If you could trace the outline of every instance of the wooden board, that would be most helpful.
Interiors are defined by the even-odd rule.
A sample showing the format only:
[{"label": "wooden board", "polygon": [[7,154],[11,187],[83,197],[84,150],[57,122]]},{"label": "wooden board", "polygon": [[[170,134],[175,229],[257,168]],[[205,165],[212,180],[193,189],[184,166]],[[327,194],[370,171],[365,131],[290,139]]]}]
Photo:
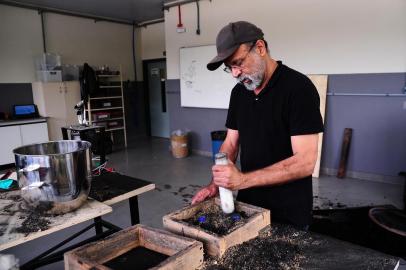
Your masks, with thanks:
[{"label": "wooden board", "polygon": [[[328,81],[328,75],[307,75],[311,81],[312,81],[316,88],[320,97],[320,112],[323,119],[323,123],[324,123],[326,107],[326,100]],[[323,133],[319,133],[318,150],[318,156],[314,170],[312,176],[317,178],[319,177],[320,169],[321,156],[323,137]]]},{"label": "wooden board", "polygon": [[9,191],[11,192],[0,193],[0,230],[2,234],[0,237],[0,251],[20,244],[55,232],[72,226],[105,214],[112,212],[112,208],[111,207],[97,201],[90,199],[78,209],[72,212],[62,215],[50,217],[45,218],[50,221],[49,228],[43,231],[34,232],[26,235],[21,233],[14,232],[14,229],[20,227],[24,220],[28,217],[29,213],[25,211],[21,211],[17,210],[25,208],[23,201],[20,196],[20,191]]},{"label": "wooden board", "polygon": [[163,217],[163,225],[165,229],[180,235],[189,237],[203,242],[206,253],[212,256],[220,257],[225,253],[228,248],[242,243],[258,236],[259,231],[269,225],[271,221],[270,212],[269,210],[236,201],[235,206],[237,211],[244,211],[249,217],[244,225],[238,227],[233,231],[227,235],[221,236],[206,231],[196,226],[193,226],[183,221],[196,215],[202,209],[211,207],[213,204],[220,205],[220,202],[218,198],[214,198],[195,205],[189,206],[169,214]]},{"label": "wooden board", "polygon": [[102,203],[110,206],[119,202],[123,201],[141,194],[155,189],[155,184],[150,184],[148,185],[131,191],[115,197],[109,200],[105,201]]},{"label": "wooden board", "polygon": [[154,268],[150,268],[156,270],[171,270],[196,269],[203,263],[203,244],[197,241],[173,234],[169,232],[153,228],[138,224],[116,233],[104,239],[78,248],[69,252],[64,254],[65,270],[88,269],[97,269],[104,270],[111,269],[103,264],[137,247],[141,246],[159,253],[170,256]]}]

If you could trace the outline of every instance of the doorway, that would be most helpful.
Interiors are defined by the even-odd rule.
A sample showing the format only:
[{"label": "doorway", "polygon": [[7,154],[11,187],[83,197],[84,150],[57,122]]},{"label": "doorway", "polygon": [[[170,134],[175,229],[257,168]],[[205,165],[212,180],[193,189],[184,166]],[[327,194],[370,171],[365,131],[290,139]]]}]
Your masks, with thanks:
[{"label": "doorway", "polygon": [[169,118],[166,91],[166,59],[155,59],[153,60],[143,60],[144,72],[144,80],[147,90],[147,98],[146,102],[147,106],[147,115],[149,115],[149,119],[147,119],[147,123],[149,123],[149,135],[155,137],[170,138],[169,123]]}]

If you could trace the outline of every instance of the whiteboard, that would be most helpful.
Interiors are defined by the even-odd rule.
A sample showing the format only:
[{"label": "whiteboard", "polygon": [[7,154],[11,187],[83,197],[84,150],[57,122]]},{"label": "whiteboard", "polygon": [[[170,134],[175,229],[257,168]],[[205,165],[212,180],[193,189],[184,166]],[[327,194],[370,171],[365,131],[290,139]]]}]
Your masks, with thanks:
[{"label": "whiteboard", "polygon": [[180,75],[181,107],[188,107],[212,108],[223,109],[228,109],[231,91],[237,82],[237,80],[227,73],[223,71],[223,65],[214,71],[209,71],[206,67],[207,63],[213,59],[217,54],[215,45],[180,48]]}]

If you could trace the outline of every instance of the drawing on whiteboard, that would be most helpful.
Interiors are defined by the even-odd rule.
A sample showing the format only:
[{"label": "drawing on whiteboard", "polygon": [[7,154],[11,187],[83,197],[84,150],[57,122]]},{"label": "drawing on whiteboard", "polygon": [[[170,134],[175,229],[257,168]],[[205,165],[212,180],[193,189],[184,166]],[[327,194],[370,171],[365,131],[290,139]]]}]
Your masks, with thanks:
[{"label": "drawing on whiteboard", "polygon": [[[196,72],[196,66],[197,62],[196,60],[192,60],[192,61],[188,67],[187,68],[186,72],[184,73],[183,74],[182,78],[183,78],[185,85],[187,89],[195,90],[196,92],[196,89],[193,89],[195,84]],[[199,92],[198,90],[197,92]]]},{"label": "drawing on whiteboard", "polygon": [[185,81],[185,85],[188,89],[192,89],[193,87],[193,81]]}]

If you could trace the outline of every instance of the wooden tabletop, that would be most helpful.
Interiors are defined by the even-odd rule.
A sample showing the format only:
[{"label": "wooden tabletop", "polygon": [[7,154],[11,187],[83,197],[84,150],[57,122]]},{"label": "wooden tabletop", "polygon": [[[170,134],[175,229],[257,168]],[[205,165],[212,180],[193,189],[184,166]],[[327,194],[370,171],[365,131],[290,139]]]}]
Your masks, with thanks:
[{"label": "wooden tabletop", "polygon": [[90,199],[78,209],[72,212],[66,214],[49,217],[40,217],[44,220],[49,222],[47,229],[41,231],[26,233],[22,233],[18,232],[18,228],[21,228],[23,222],[29,218],[30,212],[25,210],[23,199],[20,196],[20,191],[11,191],[9,192],[0,193],[0,251],[20,244],[55,232],[86,221],[106,214],[112,212],[112,208],[102,203],[92,199]]},{"label": "wooden tabletop", "polygon": [[[45,229],[34,232],[24,233],[18,232],[21,227],[23,222],[29,218],[30,213],[25,206],[19,190],[0,193],[0,251],[20,244],[52,233],[112,212],[111,205],[141,194],[154,189],[155,185],[150,182],[116,173],[109,173],[94,177],[92,182],[93,190],[110,191],[115,191],[107,194],[102,194],[105,200],[89,198],[85,204],[75,211],[63,215],[42,217],[48,224]],[[15,173],[8,178],[16,179]]]}]

